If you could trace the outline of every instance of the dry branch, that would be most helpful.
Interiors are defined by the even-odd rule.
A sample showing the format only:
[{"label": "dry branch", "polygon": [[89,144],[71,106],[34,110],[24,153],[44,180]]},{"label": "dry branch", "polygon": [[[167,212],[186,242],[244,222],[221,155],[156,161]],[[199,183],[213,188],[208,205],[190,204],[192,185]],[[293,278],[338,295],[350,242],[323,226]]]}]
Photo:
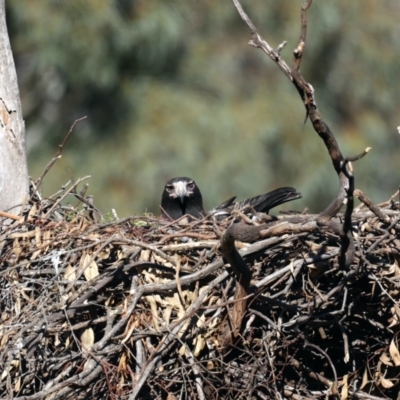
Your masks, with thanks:
[{"label": "dry branch", "polygon": [[252,37],[250,44],[255,47],[263,50],[278,66],[282,71],[294,84],[305,106],[307,115],[312,123],[314,129],[323,141],[327,149],[338,177],[340,186],[336,197],[326,209],[321,213],[317,219],[317,224],[322,227],[333,230],[341,229],[337,224],[332,224],[331,220],[341,209],[342,205],[346,203],[346,217],[343,225],[341,234],[342,244],[341,267],[346,270],[353,260],[354,250],[354,243],[351,232],[349,229],[349,221],[353,208],[353,194],[354,186],[352,170],[349,162],[357,160],[366,154],[370,149],[366,149],[361,155],[352,158],[345,159],[341,152],[337,141],[333,133],[323,119],[319,111],[315,100],[313,87],[304,78],[300,72],[300,67],[306,44],[307,22],[307,11],[312,4],[312,0],[307,0],[301,7],[301,26],[299,38],[297,46],[293,52],[294,56],[293,66],[291,69],[283,59],[278,51],[276,51],[262,38],[254,24],[246,13],[238,0],[232,0],[240,16],[250,29]]}]

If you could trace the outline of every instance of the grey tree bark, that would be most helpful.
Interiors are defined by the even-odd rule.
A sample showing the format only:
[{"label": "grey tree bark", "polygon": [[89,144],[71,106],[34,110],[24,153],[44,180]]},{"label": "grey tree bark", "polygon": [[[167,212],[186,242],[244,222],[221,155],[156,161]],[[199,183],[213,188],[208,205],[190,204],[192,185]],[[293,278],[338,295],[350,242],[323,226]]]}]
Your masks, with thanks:
[{"label": "grey tree bark", "polygon": [[14,214],[18,214],[22,205],[27,198],[29,190],[25,136],[25,128],[22,113],[16,72],[6,24],[5,11],[5,0],[0,0],[0,211],[5,211]]}]

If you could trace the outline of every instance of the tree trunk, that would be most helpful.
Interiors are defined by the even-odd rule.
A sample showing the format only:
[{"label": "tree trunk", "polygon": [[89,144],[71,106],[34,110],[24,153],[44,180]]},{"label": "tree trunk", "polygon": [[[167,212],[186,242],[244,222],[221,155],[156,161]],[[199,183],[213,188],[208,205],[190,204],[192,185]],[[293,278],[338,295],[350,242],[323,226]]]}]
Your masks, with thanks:
[{"label": "tree trunk", "polygon": [[7,30],[5,14],[5,0],[0,0],[0,211],[6,211],[14,214],[18,214],[23,203],[27,198],[29,191],[26,148],[25,139],[25,128],[22,113],[16,71]]}]

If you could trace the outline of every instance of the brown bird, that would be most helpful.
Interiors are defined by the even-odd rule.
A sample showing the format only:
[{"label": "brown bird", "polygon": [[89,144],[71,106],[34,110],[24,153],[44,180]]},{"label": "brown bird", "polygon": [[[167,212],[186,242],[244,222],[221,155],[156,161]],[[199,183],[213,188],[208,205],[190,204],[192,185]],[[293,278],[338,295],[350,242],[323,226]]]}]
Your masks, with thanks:
[{"label": "brown bird", "polygon": [[[170,218],[175,221],[184,215],[189,215],[197,218],[201,218],[208,214],[204,210],[202,196],[200,191],[193,179],[186,177],[171,178],[165,185],[161,200],[162,216]],[[303,196],[293,188],[289,187],[282,187],[274,190],[270,192],[235,203],[236,197],[232,197],[210,211],[216,218],[220,220],[229,216],[233,210],[242,208],[247,205],[252,207],[257,212],[261,212],[268,213],[270,209],[289,201],[298,199]]]}]

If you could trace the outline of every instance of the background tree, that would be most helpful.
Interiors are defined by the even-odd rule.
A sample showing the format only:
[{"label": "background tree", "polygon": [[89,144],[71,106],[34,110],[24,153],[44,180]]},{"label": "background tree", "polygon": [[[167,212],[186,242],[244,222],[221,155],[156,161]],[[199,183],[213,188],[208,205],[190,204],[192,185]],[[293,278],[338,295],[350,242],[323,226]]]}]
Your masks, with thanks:
[{"label": "background tree", "polygon": [[4,0],[0,0],[0,211],[8,211],[14,214],[18,213],[20,206],[27,199],[28,191],[28,183],[27,160],[25,141],[25,128],[23,120],[16,73],[15,67],[6,25],[5,6]]},{"label": "background tree", "polygon": [[[53,193],[72,176],[93,175],[89,190],[94,194],[96,204],[106,213],[113,206],[121,216],[146,211],[158,212],[162,187],[168,178],[180,175],[192,176],[205,194],[206,209],[235,194],[240,198],[256,195],[274,187],[288,185],[294,186],[305,195],[297,207],[308,206],[311,211],[320,212],[335,194],[337,187],[326,182],[337,182],[322,143],[315,141],[310,123],[303,124],[305,115],[294,90],[270,61],[242,43],[248,32],[229,1],[197,0],[138,0],[102,0],[91,2],[81,0],[36,2],[22,0],[7,3],[13,49],[15,54],[27,132],[30,168],[33,178],[39,175],[75,119],[87,114],[88,120],[79,124],[63,154],[63,160],[57,164],[44,181],[44,195]],[[396,173],[400,166],[397,128],[400,93],[396,88],[400,55],[400,39],[397,16],[400,11],[400,3],[392,0],[351,2],[344,0],[328,0],[314,4],[309,14],[312,21],[307,40],[307,58],[301,66],[305,78],[311,77],[318,94],[317,101],[330,127],[335,131],[344,154],[355,154],[369,145],[373,149],[365,160],[357,164],[357,185],[376,202],[387,199],[400,182]],[[298,10],[302,1],[285,0],[249,1],[243,5],[256,17],[254,23],[264,26],[273,46],[278,46],[284,38],[290,43],[281,53],[288,58],[298,36]]]}]

